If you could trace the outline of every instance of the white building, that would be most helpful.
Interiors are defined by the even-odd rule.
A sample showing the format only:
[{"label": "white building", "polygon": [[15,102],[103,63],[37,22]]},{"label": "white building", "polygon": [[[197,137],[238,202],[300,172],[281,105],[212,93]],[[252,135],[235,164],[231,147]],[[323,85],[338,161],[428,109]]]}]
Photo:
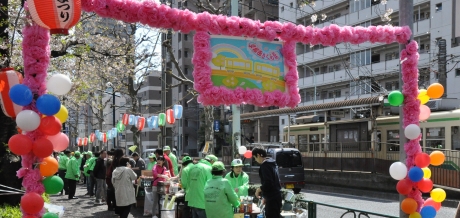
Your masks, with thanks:
[{"label": "white building", "polygon": [[[296,49],[298,66],[301,101],[300,106],[325,103],[374,96],[401,89],[399,82],[399,44],[395,43],[389,44],[378,43],[374,44],[368,42],[358,45],[352,45],[348,43],[341,43],[334,47],[314,46],[298,44]],[[446,39],[447,55],[447,92],[447,98],[458,98],[460,94],[460,88],[457,84],[460,80],[460,68],[457,64],[459,60],[456,55],[460,53],[459,41],[460,33],[460,16],[455,13],[460,7],[460,0],[414,0],[414,13],[413,36],[418,43],[420,56],[419,63],[419,88],[427,88],[431,83],[438,82],[438,56],[440,39]],[[383,25],[390,24],[398,27],[399,11],[399,0],[389,0],[383,5],[380,0],[342,0],[314,1],[315,5],[298,6],[298,1],[288,0],[281,0],[279,7],[280,22],[291,22],[307,26],[312,24],[312,15],[317,14],[317,20],[313,24],[319,28],[332,24],[336,24],[340,26],[358,26]],[[392,9],[394,11],[390,15],[391,21],[383,22],[381,16]],[[287,123],[287,116],[281,116],[280,121],[280,134]],[[344,117],[352,117],[356,112],[352,110],[343,110]]]}]

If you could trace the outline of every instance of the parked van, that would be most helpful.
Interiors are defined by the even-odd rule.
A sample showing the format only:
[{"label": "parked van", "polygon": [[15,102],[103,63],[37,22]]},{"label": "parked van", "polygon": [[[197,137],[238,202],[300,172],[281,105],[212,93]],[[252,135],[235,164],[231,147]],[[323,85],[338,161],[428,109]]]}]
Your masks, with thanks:
[{"label": "parked van", "polygon": [[[272,158],[277,162],[281,186],[287,189],[292,189],[297,195],[305,185],[305,179],[303,163],[301,154],[298,149],[292,148],[285,148],[273,145],[271,146],[263,146],[267,152],[267,156]],[[244,172],[248,173],[250,179],[250,183],[254,184],[256,183],[260,183],[259,172],[260,165],[252,158],[250,159],[244,159],[245,166],[243,168]]]}]

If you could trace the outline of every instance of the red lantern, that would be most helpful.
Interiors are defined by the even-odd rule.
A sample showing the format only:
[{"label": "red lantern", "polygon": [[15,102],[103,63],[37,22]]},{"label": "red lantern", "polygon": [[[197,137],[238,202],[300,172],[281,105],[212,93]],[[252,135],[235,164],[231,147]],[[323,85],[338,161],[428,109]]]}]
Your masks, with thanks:
[{"label": "red lantern", "polygon": [[129,114],[124,114],[122,118],[122,122],[124,125],[128,125],[129,123]]},{"label": "red lantern", "polygon": [[88,142],[88,138],[85,137],[83,143],[84,146],[87,146]]},{"label": "red lantern", "polygon": [[139,131],[142,131],[144,129],[145,125],[145,117],[139,117],[137,124],[137,127]]},{"label": "red lantern", "polygon": [[5,115],[9,117],[13,117],[14,118],[21,110],[22,112],[22,106],[17,105],[13,103],[9,96],[9,92],[11,87],[17,84],[23,83],[22,82],[23,78],[21,74],[17,72],[12,68],[3,68],[5,69],[1,69],[0,76],[0,104],[2,105],[2,109]]},{"label": "red lantern", "polygon": [[80,138],[78,138],[78,146],[82,146],[82,139]]},{"label": "red lantern", "polygon": [[103,133],[102,136],[104,144],[105,143],[107,142],[107,137],[106,133]]},{"label": "red lantern", "polygon": [[90,138],[91,139],[90,142],[94,142],[95,138],[95,133],[91,133]]},{"label": "red lantern", "polygon": [[64,1],[60,0],[27,0],[29,11],[34,22],[40,26],[44,28],[49,29],[51,34],[61,34],[68,35],[68,30],[72,27],[77,24],[80,19],[81,11],[81,0],[68,0]]},{"label": "red lantern", "polygon": [[170,109],[169,108],[166,112],[167,123],[172,124],[174,124],[175,120],[174,115],[174,110]]}]

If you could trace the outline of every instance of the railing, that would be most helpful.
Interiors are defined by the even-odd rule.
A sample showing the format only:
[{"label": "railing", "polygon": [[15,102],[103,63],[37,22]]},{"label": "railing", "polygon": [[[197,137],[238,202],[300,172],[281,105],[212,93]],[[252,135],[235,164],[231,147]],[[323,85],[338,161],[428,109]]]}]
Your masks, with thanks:
[{"label": "railing", "polygon": [[338,206],[322,203],[306,200],[297,200],[297,203],[302,202],[307,204],[308,218],[314,218],[318,217],[317,214],[317,205],[333,208],[342,210],[346,211],[340,216],[341,218],[348,214],[353,214],[353,217],[366,217],[370,218],[369,215],[371,215],[381,217],[393,218],[397,218],[397,216],[394,216],[382,214],[366,211]]},{"label": "railing", "polygon": [[[328,143],[309,143],[299,145],[299,150],[302,154],[304,167],[308,169],[329,171],[327,170],[347,171],[366,172],[379,173],[389,175],[389,168],[394,161],[399,161],[399,144],[391,143],[365,142],[352,143],[348,142]],[[434,150],[438,150],[443,152],[445,156],[445,161],[443,165],[429,167],[432,172],[432,180],[434,184],[460,189],[460,151],[454,150],[449,150],[433,148],[425,148],[424,151],[429,154]]]}]

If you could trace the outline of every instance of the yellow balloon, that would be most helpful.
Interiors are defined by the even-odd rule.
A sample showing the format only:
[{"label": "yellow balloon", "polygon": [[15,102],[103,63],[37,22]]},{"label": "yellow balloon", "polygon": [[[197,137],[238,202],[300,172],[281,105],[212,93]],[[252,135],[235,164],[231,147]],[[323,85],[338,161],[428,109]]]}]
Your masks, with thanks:
[{"label": "yellow balloon", "polygon": [[431,170],[428,168],[422,168],[422,170],[424,174],[423,178],[430,179],[431,175]]},{"label": "yellow balloon", "polygon": [[55,116],[62,122],[60,123],[64,123],[67,120],[68,116],[68,111],[64,105],[61,105],[61,107],[58,113],[53,116]]},{"label": "yellow balloon", "polygon": [[420,101],[420,104],[426,104],[430,99],[430,98],[427,94],[427,90],[423,89],[419,90],[419,95],[418,93],[417,99],[421,100]]},{"label": "yellow balloon", "polygon": [[421,218],[421,215],[417,212],[415,212],[411,214],[410,213],[409,218]]},{"label": "yellow balloon", "polygon": [[442,189],[440,188],[436,188],[431,191],[430,196],[431,197],[433,201],[437,202],[441,202],[445,200],[446,196],[446,192]]}]

